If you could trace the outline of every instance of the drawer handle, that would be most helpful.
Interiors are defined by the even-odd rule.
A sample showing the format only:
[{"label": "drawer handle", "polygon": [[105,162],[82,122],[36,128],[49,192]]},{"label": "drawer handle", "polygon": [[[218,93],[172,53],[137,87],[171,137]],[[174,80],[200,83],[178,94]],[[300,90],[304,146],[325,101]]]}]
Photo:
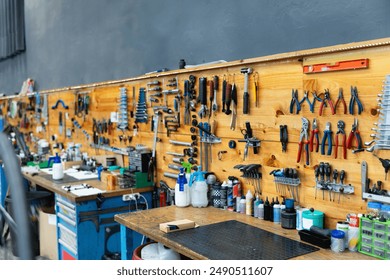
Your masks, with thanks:
[{"label": "drawer handle", "polygon": [[70,219],[66,216],[60,213],[57,213],[57,216],[62,219],[66,222],[73,226],[74,227],[76,226],[76,222]]}]

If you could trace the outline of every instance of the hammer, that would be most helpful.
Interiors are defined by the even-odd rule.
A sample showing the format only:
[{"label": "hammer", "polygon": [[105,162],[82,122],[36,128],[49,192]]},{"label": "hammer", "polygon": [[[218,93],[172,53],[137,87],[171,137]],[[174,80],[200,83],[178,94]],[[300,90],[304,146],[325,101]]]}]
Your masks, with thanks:
[{"label": "hammer", "polygon": [[252,73],[252,69],[250,68],[242,68],[241,71],[241,73],[245,75],[244,83],[244,87],[243,104],[243,114],[249,114],[249,100],[248,83],[248,78],[250,73]]}]

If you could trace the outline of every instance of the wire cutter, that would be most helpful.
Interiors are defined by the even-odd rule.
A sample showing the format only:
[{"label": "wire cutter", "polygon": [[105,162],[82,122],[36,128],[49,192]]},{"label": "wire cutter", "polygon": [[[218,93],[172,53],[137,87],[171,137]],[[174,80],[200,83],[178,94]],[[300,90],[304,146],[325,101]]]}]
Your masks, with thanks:
[{"label": "wire cutter", "polygon": [[339,120],[337,124],[338,130],[335,137],[335,158],[337,158],[338,152],[339,135],[342,135],[342,140],[343,154],[343,158],[346,159],[346,153],[347,155],[346,148],[346,141],[345,126],[345,122],[341,120]]},{"label": "wire cutter", "polygon": [[319,130],[318,128],[316,119],[314,118],[312,125],[311,135],[310,140],[310,152],[313,152],[314,141],[314,137],[315,137],[316,143],[316,152],[320,151],[319,150],[319,133],[318,135]]},{"label": "wire cutter", "polygon": [[325,155],[325,149],[326,141],[328,141],[328,146],[327,155],[331,155],[332,151],[332,138],[331,123],[329,122],[327,122],[326,125],[324,132],[323,139],[322,137],[321,150],[321,154],[324,155]]},{"label": "wire cutter", "polygon": [[294,112],[294,106],[296,106],[296,114],[299,114],[301,107],[300,103],[298,99],[298,90],[294,90],[293,88],[292,93],[292,98],[290,104],[290,113],[293,114]]},{"label": "wire cutter", "polygon": [[359,151],[363,149],[362,145],[362,141],[360,135],[360,131],[357,129],[358,125],[358,121],[355,117],[354,123],[352,124],[352,128],[347,140],[347,148],[350,149],[352,148],[352,142],[354,137],[356,138],[357,144],[357,150],[354,151]]},{"label": "wire cutter", "polygon": [[[299,163],[301,159],[302,149],[304,143],[305,145],[306,161],[306,165],[309,165],[309,141],[308,134],[309,122],[306,118],[302,118],[302,127],[300,133],[299,146],[297,158],[297,163]],[[306,139],[305,141],[303,140]]]},{"label": "wire cutter", "polygon": [[345,100],[343,96],[343,89],[341,88],[340,87],[339,92],[338,98],[335,104],[335,110],[336,112],[339,103],[341,103],[343,106],[344,110],[344,114],[347,114],[347,106]]},{"label": "wire cutter", "polygon": [[335,113],[335,109],[332,100],[330,98],[330,94],[328,89],[326,89],[324,93],[324,98],[323,98],[320,106],[319,115],[322,116],[323,107],[328,103],[331,109],[332,115],[336,114]]},{"label": "wire cutter", "polygon": [[313,100],[313,102],[310,101],[308,97],[308,91],[304,91],[304,96],[299,103],[301,106],[302,104],[306,99],[306,101],[309,105],[310,110],[313,114],[314,111],[314,109],[315,101],[316,99]]},{"label": "wire cutter", "polygon": [[351,98],[349,104],[349,112],[352,116],[354,113],[354,107],[355,103],[357,104],[358,108],[358,114],[360,115],[363,110],[363,106],[361,102],[358,97],[358,94],[357,87],[355,87],[351,86]]}]

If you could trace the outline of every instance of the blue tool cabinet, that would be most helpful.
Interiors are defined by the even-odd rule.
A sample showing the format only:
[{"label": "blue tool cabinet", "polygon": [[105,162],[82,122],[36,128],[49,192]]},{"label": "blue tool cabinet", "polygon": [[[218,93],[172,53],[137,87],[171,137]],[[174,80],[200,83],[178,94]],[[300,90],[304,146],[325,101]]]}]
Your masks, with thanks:
[{"label": "blue tool cabinet", "polygon": [[[145,202],[143,198],[139,198],[136,206],[135,201],[123,201],[122,196],[106,197],[102,196],[95,199],[79,202],[74,202],[56,193],[55,200],[55,204],[57,216],[58,257],[60,260],[65,259],[93,260],[104,259],[120,259],[121,253],[120,230],[120,225],[114,221],[114,215],[142,209]],[[133,239],[127,241],[135,244],[131,247],[136,247],[141,243],[142,236],[135,232],[131,235]],[[147,202],[147,205],[151,205],[152,196],[150,192],[141,193]]]}]

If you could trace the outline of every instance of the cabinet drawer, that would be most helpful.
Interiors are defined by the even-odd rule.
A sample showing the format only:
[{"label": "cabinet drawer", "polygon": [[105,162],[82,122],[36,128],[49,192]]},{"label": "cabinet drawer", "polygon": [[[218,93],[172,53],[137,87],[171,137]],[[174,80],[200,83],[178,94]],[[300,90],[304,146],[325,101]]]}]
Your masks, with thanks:
[{"label": "cabinet drawer", "polygon": [[77,254],[77,234],[72,231],[65,226],[61,224],[58,224],[59,240],[58,240],[60,244],[64,246],[72,252],[72,253]]},{"label": "cabinet drawer", "polygon": [[63,223],[64,222],[75,228],[76,228],[76,221],[73,220],[69,218],[63,214],[61,213],[57,213],[58,221],[59,223]]},{"label": "cabinet drawer", "polygon": [[[60,213],[65,216],[69,219],[73,221],[76,221],[76,213],[75,208],[71,209],[73,208],[69,207],[69,204],[66,204],[61,201],[57,200],[56,204],[57,206],[57,213]],[[71,203],[70,206],[72,206]]]}]

